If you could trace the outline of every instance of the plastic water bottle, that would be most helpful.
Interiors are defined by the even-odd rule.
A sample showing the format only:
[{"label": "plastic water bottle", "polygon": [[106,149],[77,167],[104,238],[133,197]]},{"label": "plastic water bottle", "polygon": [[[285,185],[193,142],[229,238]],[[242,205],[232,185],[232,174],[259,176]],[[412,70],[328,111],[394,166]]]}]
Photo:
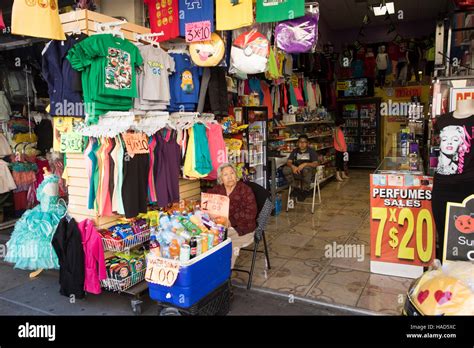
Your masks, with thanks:
[{"label": "plastic water bottle", "polygon": [[276,196],[275,205],[275,215],[279,215],[282,209],[282,199],[281,194],[277,194]]}]

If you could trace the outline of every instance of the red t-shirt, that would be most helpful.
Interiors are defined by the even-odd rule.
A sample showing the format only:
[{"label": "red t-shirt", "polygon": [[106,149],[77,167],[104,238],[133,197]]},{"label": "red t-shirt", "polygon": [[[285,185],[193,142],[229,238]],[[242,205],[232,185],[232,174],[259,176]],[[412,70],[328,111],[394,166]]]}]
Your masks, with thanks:
[{"label": "red t-shirt", "polygon": [[[239,181],[229,197],[230,198],[229,215],[229,219],[232,226],[240,236],[253,232],[256,228],[257,208],[256,198],[251,188],[241,181]],[[210,193],[217,194],[226,196],[226,188],[222,185],[217,185],[208,192]]]},{"label": "red t-shirt", "polygon": [[179,36],[179,13],[178,0],[144,0],[144,2],[148,7],[150,19],[150,25],[152,33],[158,33],[163,31],[164,35],[156,38],[156,41],[160,42],[169,40]]}]

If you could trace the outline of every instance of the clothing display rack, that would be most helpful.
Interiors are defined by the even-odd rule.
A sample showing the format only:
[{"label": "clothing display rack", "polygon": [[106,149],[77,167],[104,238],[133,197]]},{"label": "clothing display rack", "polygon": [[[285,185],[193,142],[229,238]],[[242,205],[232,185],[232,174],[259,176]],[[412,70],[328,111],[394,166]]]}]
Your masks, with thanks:
[{"label": "clothing display rack", "polygon": [[[87,208],[87,204],[89,185],[86,169],[86,165],[83,154],[78,154],[66,153],[67,172],[67,177],[69,197],[69,207],[68,211],[71,216],[79,221],[86,219],[90,219],[94,221],[98,229],[106,228],[114,225],[121,216],[104,217],[98,216],[97,212]],[[96,33],[101,25],[98,24],[109,23],[120,25],[120,31],[124,34],[124,38],[130,41],[135,42],[140,41],[140,35],[149,34],[151,29],[131,23],[125,22],[118,24],[117,20],[118,19],[88,10],[80,10],[60,15],[64,31],[67,34],[81,32],[87,35],[92,35]],[[180,199],[199,199],[201,191],[199,180],[190,180],[180,179]]]}]

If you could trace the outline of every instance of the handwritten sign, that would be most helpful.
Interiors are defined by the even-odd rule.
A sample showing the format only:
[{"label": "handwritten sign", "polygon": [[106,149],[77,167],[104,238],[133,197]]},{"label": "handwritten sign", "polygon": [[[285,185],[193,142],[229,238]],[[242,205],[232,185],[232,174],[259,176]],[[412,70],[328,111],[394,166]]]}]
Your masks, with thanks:
[{"label": "handwritten sign", "polygon": [[219,217],[220,218],[225,218],[225,221],[228,221],[229,215],[229,211],[230,201],[229,197],[215,194],[201,193],[201,209],[208,214],[213,218]]},{"label": "handwritten sign", "polygon": [[132,157],[136,154],[148,154],[149,152],[148,139],[145,133],[122,133],[122,136],[125,143],[128,154]]},{"label": "handwritten sign", "polygon": [[185,23],[185,31],[186,33],[185,37],[187,43],[206,41],[210,40],[211,36],[211,25],[210,21],[200,21],[202,22]]},{"label": "handwritten sign", "polygon": [[173,286],[179,274],[180,262],[177,260],[166,259],[155,256],[153,254],[149,254],[147,261],[147,269],[145,275],[146,281],[151,283],[158,284],[164,286],[169,287]]},{"label": "handwritten sign", "polygon": [[82,153],[83,151],[83,136],[80,134],[76,133],[72,132],[74,133],[64,133],[60,135],[60,152],[63,153]]}]

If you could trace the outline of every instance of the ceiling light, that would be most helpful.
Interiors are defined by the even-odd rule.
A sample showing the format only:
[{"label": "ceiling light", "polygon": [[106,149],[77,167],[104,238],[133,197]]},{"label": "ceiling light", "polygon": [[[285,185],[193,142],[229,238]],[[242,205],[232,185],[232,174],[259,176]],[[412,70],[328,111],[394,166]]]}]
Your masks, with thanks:
[{"label": "ceiling light", "polygon": [[389,2],[384,5],[376,5],[372,6],[372,10],[373,10],[375,16],[384,16],[388,11],[388,14],[394,14],[395,12],[394,4],[393,2]]}]

